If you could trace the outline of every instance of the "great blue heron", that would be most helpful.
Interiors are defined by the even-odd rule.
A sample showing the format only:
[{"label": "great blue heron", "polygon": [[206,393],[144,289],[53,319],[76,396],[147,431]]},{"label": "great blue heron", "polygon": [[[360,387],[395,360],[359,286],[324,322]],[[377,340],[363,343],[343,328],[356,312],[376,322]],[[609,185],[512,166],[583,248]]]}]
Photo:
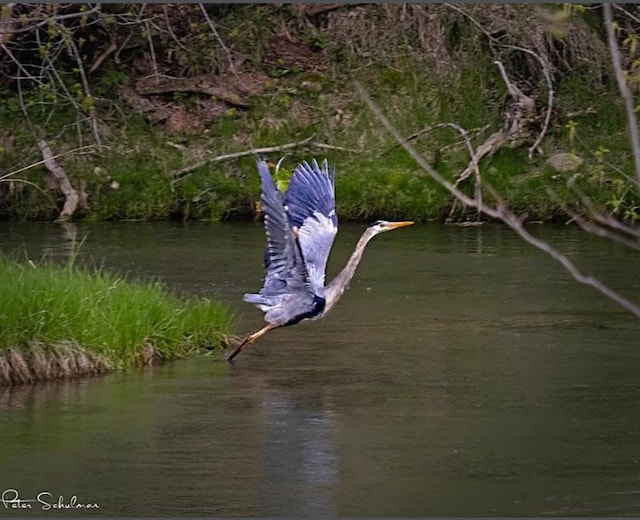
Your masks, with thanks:
[{"label": "great blue heron", "polygon": [[380,220],[375,222],[364,231],[345,267],[328,285],[324,285],[326,264],[338,227],[335,205],[334,170],[329,174],[327,160],[323,161],[321,169],[314,158],[311,165],[305,161],[296,167],[284,194],[276,187],[266,162],[259,159],[258,164],[262,187],[261,199],[265,216],[267,243],[265,254],[266,275],[263,287],[258,294],[244,294],[244,301],[255,304],[265,313],[265,320],[268,325],[245,338],[226,359],[230,361],[245,347],[275,328],[292,325],[304,320],[314,320],[322,317],[328,313],[346,289],[355,272],[368,242],[377,234],[413,224],[413,221],[391,222]]}]

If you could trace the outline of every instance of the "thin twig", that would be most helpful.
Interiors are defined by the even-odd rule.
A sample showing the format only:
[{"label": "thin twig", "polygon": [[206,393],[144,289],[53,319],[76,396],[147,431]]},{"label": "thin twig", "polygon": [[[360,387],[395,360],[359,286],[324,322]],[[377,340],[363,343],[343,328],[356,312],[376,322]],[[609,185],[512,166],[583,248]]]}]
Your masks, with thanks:
[{"label": "thin twig", "polygon": [[[70,92],[66,81],[63,80],[54,62],[55,57],[52,57],[50,53],[47,52],[43,58],[43,62],[48,62],[49,66],[43,68],[49,76],[49,84],[53,86],[54,89],[57,84],[66,94],[66,98],[73,105],[77,115],[83,112],[75,97]],[[44,44],[40,39],[39,33],[36,33],[36,38],[39,46]],[[50,116],[50,118],[55,110],[55,104],[54,102]],[[78,134],[81,138],[82,134],[77,124]],[[58,95],[55,96],[56,104],[58,99]],[[54,76],[57,81],[52,81]],[[79,142],[82,142],[80,138]]]},{"label": "thin twig", "polygon": [[157,82],[158,75],[159,76],[156,56],[150,29],[148,20],[145,20],[145,30],[151,55],[154,73]]},{"label": "thin twig", "polygon": [[476,208],[492,218],[503,222],[516,232],[519,236],[532,245],[546,253],[564,267],[575,280],[596,290],[640,318],[640,306],[631,301],[593,277],[583,274],[569,258],[547,243],[530,234],[524,227],[520,219],[506,208],[504,201],[499,196],[490,186],[485,186],[492,194],[496,201],[497,206],[493,208],[475,199],[469,197],[458,189],[441,175],[430,165],[424,159],[410,144],[405,142],[399,132],[389,121],[363,88],[360,83],[356,81],[355,86],[366,103],[379,120],[431,178],[447,190],[465,205]]},{"label": "thin twig", "polygon": [[[56,22],[90,15],[101,10],[101,4],[96,4],[96,6],[89,10],[59,15],[55,15],[43,17],[42,21],[30,26],[12,30],[12,34],[15,34],[32,31],[35,29],[42,27],[52,21]],[[26,22],[34,21],[34,19],[28,19]],[[1,24],[6,22],[0,22]]]},{"label": "thin twig", "polygon": [[548,93],[547,108],[542,128],[537,138],[529,149],[528,154],[529,159],[532,160],[533,152],[538,149],[540,144],[545,136],[549,126],[553,107],[554,92],[553,85],[548,65],[544,59],[533,52],[532,54],[538,58],[542,66],[542,70],[547,82],[548,88]]},{"label": "thin twig", "polygon": [[[434,130],[448,127],[450,123],[441,123],[424,128],[405,138],[407,142],[414,140]],[[466,131],[468,135],[472,135],[476,136],[487,130],[490,125],[485,125],[484,127]],[[465,143],[464,137],[461,141],[457,141],[440,147],[439,150],[441,152],[450,148],[453,148],[461,144]],[[394,144],[378,154],[382,156],[401,145],[396,142]]]},{"label": "thin twig", "polygon": [[569,215],[573,221],[577,223],[584,231],[592,233],[598,236],[612,240],[626,246],[640,251],[640,242],[631,240],[625,237],[613,232],[606,228],[591,221],[584,219],[581,215],[567,207],[567,206],[555,192],[552,188],[547,188],[547,193],[562,207],[563,211]]},{"label": "thin twig", "polygon": [[517,86],[510,81],[506,73],[503,63],[499,60],[495,60],[494,63],[498,68],[500,72],[504,82],[507,88],[509,95],[515,99],[513,100],[518,100],[523,97],[527,97]]},{"label": "thin twig", "polygon": [[[71,37],[66,42],[73,55],[76,60],[84,91],[85,97],[91,101],[93,100],[82,59],[79,50]],[[95,110],[92,103],[91,103],[88,110],[94,136],[96,142],[100,147],[101,142]]]},{"label": "thin twig", "polygon": [[204,6],[201,2],[199,5],[202,12],[212,32],[219,43],[227,55],[230,71],[236,76],[236,71],[231,52],[227,46],[225,45],[208,14]]},{"label": "thin twig", "polygon": [[171,173],[170,176],[175,180],[179,180],[194,170],[209,163],[217,163],[236,159],[247,156],[279,152],[300,147],[307,146],[318,148],[333,149],[337,149],[343,151],[358,151],[326,144],[312,142],[313,135],[301,141],[289,143],[277,146],[250,149],[245,151],[231,153],[208,158],[199,161],[193,164]]},{"label": "thin twig", "polygon": [[538,148],[548,129],[553,108],[554,91],[551,76],[549,70],[549,65],[543,57],[534,52],[529,49],[508,44],[502,44],[504,48],[509,48],[530,54],[540,62],[543,74],[547,82],[548,90],[547,108],[542,128],[538,136],[528,151],[528,156],[531,161],[533,152]]},{"label": "thin twig", "polygon": [[482,179],[479,168],[479,158],[476,150],[474,150],[468,133],[464,128],[454,123],[447,123],[447,125],[460,133],[467,147],[467,149],[471,157],[470,166],[474,173],[476,180],[474,192],[474,197],[478,204],[478,220],[479,220],[481,211],[480,208],[482,205]]},{"label": "thin twig", "polygon": [[613,6],[614,7],[620,11],[622,11],[625,15],[629,17],[636,22],[640,24],[640,18],[637,17],[619,5],[614,3]]},{"label": "thin twig", "polygon": [[[409,142],[417,138],[434,130],[446,127],[447,126],[446,122],[433,125],[429,126],[418,131],[403,139],[404,142]],[[391,147],[384,151],[379,154],[383,155],[400,146],[400,143],[394,143]]]},{"label": "thin twig", "polygon": [[315,142],[311,142],[308,146],[315,148],[341,151],[353,153],[365,153],[361,150],[349,148],[333,145],[322,143]]},{"label": "thin twig", "polygon": [[104,61],[109,55],[117,50],[117,45],[115,41],[116,40],[112,40],[110,44],[104,52],[99,55],[89,69],[88,73],[91,74],[97,70]]},{"label": "thin twig", "polygon": [[0,47],[22,72],[25,76],[19,76],[17,79],[23,78],[32,80],[39,84],[39,86],[43,86],[44,84],[39,78],[34,76],[27,71],[19,60],[17,60],[13,54],[9,49],[4,43],[0,43]]},{"label": "thin twig", "polygon": [[588,210],[592,218],[601,224],[616,230],[630,235],[636,238],[640,239],[640,229],[632,227],[612,217],[602,214],[588,196],[579,188],[575,185],[575,175],[567,181],[567,186],[573,190],[580,199],[582,203]]},{"label": "thin twig", "polygon": [[[0,176],[0,182],[7,179],[22,172],[37,166],[44,164],[45,160],[41,160],[23,167],[19,169]],[[51,159],[55,159],[80,151],[89,149],[96,148],[96,145],[89,145],[80,147],[64,152],[62,152],[52,156]]]},{"label": "thin twig", "polygon": [[180,41],[175,34],[172,28],[168,12],[168,9],[166,3],[163,7],[163,11],[167,28],[168,31],[172,38],[178,46],[184,50],[184,51],[189,52],[187,48]]}]

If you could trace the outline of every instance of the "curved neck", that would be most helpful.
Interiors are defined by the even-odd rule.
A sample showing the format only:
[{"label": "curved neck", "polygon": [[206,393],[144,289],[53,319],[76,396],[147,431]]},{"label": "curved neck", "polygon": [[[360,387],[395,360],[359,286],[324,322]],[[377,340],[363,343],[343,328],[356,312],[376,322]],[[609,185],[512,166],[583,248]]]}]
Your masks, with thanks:
[{"label": "curved neck", "polygon": [[375,234],[370,228],[367,228],[360,238],[352,254],[344,268],[340,272],[325,288],[325,294],[326,304],[323,314],[326,314],[335,304],[347,288],[361,260],[365,248],[367,244]]}]

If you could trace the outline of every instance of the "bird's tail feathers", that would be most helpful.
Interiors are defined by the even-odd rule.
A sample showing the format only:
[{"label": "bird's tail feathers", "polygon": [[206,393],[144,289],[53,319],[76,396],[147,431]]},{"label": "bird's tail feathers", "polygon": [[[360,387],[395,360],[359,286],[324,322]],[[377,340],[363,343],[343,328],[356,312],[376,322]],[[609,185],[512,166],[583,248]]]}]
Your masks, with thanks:
[{"label": "bird's tail feathers", "polygon": [[243,301],[248,303],[252,303],[258,305],[269,305],[272,303],[270,299],[266,298],[262,295],[253,293],[248,293],[243,296]]}]

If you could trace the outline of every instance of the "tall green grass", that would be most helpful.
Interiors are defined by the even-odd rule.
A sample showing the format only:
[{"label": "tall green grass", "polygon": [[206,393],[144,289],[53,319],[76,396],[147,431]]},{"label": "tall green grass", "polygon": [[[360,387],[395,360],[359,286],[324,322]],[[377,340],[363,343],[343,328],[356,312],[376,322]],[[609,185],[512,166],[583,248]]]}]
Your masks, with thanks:
[{"label": "tall green grass", "polygon": [[11,349],[27,351],[34,344],[41,345],[45,352],[51,346],[71,343],[90,353],[108,359],[114,367],[121,368],[151,361],[149,356],[171,359],[181,357],[196,349],[221,342],[232,326],[232,317],[223,306],[207,299],[188,299],[173,295],[159,282],[148,282],[129,280],[100,269],[93,272],[71,265],[61,267],[48,263],[37,265],[32,262],[19,262],[0,256],[0,356]]}]

